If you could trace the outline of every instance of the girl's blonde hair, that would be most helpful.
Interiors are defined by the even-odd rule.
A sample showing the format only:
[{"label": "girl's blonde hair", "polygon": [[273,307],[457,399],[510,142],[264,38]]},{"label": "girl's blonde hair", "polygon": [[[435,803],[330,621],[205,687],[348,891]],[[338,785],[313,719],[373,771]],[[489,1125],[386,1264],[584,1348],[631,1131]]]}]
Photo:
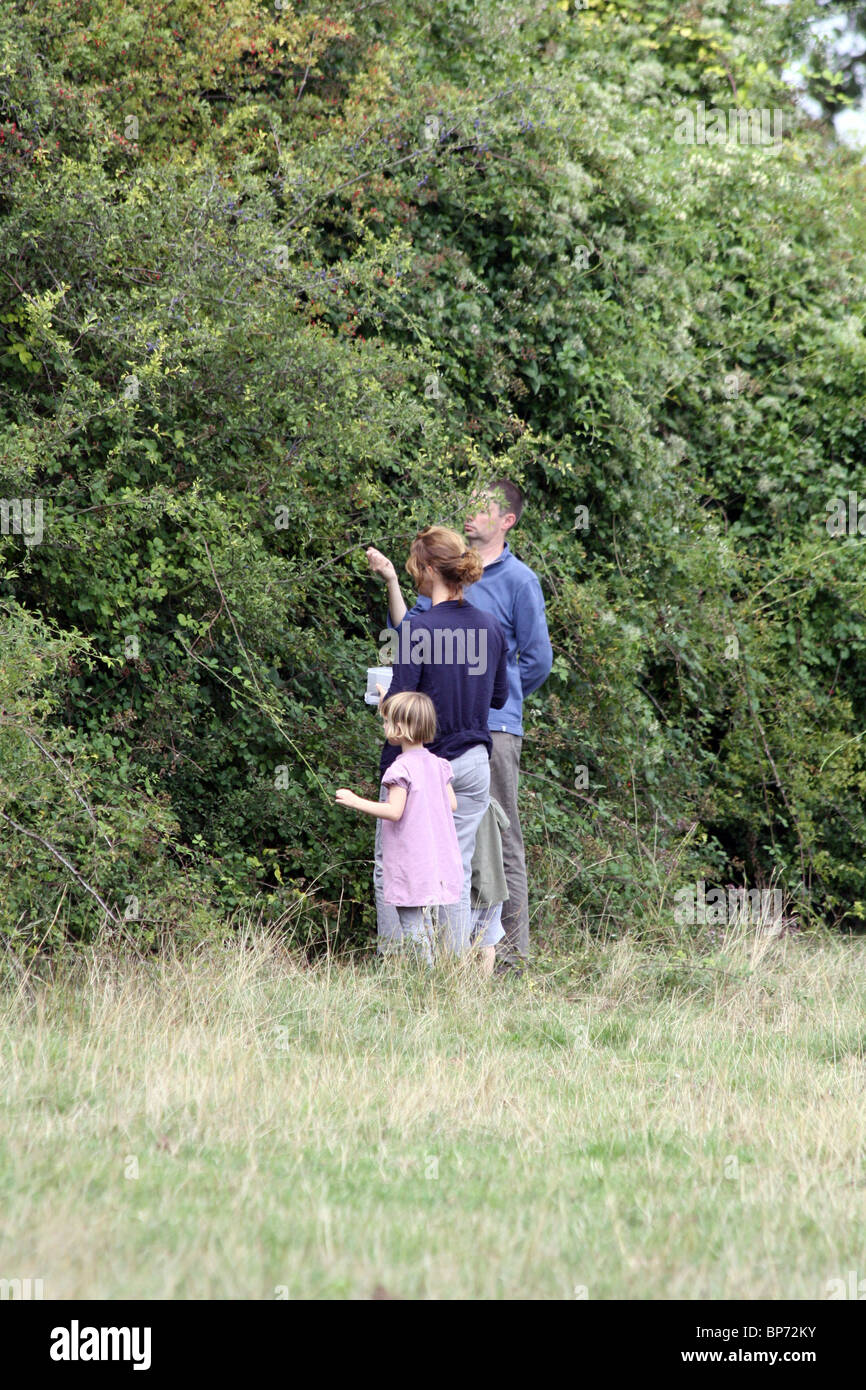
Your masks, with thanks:
[{"label": "girl's blonde hair", "polygon": [[419,531],[412,543],[406,567],[417,589],[422,579],[424,566],[431,566],[445,583],[461,597],[463,586],[477,582],[483,572],[483,563],[475,550],[467,549],[464,541],[454,530],[441,526],[435,525],[426,527]]},{"label": "girl's blonde hair", "polygon": [[386,738],[424,744],[432,742],[435,738],[437,725],[435,708],[431,699],[421,692],[407,691],[385,698],[380,709],[384,719]]}]

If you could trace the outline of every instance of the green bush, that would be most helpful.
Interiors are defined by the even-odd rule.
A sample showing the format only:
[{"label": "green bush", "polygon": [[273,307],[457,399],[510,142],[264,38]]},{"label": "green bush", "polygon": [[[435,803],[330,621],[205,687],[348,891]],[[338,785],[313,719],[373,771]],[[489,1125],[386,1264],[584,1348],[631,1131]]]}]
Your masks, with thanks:
[{"label": "green bush", "polygon": [[[0,15],[0,496],[42,500],[44,538],[0,535],[4,640],[3,770],[5,919],[34,942],[62,898],[55,931],[87,936],[105,915],[93,888],[130,933],[152,942],[195,916],[251,911],[360,946],[371,930],[371,826],[334,805],[336,785],[376,788],[377,724],[359,697],[384,619],[383,590],[368,576],[362,547],[375,542],[401,564],[415,528],[435,518],[459,525],[470,484],[503,473],[522,483],[529,502],[513,546],[542,578],[555,653],[553,675],[527,706],[524,813],[539,937],[554,939],[577,918],[627,929],[666,909],[677,883],[699,877],[782,884],[802,914],[855,925],[866,915],[862,664],[858,647],[866,574],[860,537],[827,534],[827,503],[854,490],[866,432],[863,169],[797,113],[778,75],[797,42],[799,13],[687,12],[656,5],[411,4],[398,10],[255,6],[250,0],[137,7],[98,0],[39,8],[19,0]],[[783,110],[784,141],[770,148],[677,143],[677,107],[731,108]],[[139,919],[123,917],[128,897],[147,905]]]}]

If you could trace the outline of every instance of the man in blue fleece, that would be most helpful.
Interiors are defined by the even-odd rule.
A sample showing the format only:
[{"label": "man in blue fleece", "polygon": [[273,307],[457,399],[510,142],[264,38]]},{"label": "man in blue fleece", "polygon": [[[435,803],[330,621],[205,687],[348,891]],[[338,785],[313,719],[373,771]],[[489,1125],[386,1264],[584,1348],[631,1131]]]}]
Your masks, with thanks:
[{"label": "man in blue fleece", "polygon": [[[524,845],[517,805],[520,758],[524,733],[522,719],[523,700],[543,684],[553,665],[542,589],[535,573],[512,553],[505,537],[523,513],[524,500],[520,488],[504,478],[491,485],[481,497],[473,498],[463,529],[468,541],[478,551],[485,568],[480,580],[464,588],[465,599],[498,617],[508,640],[507,669],[509,695],[503,709],[491,709],[487,723],[492,737],[490,793],[503,807],[510,826],[502,835],[503,857],[509,896],[503,906],[502,923],[505,933],[497,948],[501,968],[522,967],[529,949],[529,917]],[[385,579],[388,590],[390,625],[398,627],[407,612],[394,565],[380,552],[370,547],[366,552],[371,570]],[[422,596],[408,612],[409,618],[430,608],[430,599]]]}]

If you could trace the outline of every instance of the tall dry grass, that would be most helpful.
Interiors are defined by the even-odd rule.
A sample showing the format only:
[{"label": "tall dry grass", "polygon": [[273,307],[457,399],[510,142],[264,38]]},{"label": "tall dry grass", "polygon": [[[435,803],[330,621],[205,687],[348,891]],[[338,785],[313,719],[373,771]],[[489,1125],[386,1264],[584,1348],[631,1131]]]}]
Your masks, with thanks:
[{"label": "tall dry grass", "polygon": [[823,1298],[832,1278],[865,1277],[866,988],[862,945],[731,930],[714,955],[586,938],[539,976],[483,982],[463,963],[427,975],[399,961],[352,965],[328,957],[311,968],[273,937],[249,927],[233,940],[147,961],[97,946],[58,963],[47,980],[17,971],[2,992],[1,1278],[43,1278],[46,1298],[411,1297]]}]

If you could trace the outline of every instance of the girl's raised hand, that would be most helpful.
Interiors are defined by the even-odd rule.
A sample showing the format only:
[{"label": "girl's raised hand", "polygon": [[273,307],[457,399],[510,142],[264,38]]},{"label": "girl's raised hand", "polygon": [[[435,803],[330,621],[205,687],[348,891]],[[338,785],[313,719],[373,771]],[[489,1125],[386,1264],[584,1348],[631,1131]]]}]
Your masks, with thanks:
[{"label": "girl's raised hand", "polygon": [[339,788],[336,792],[336,803],[342,805],[349,807],[354,807],[357,803],[358,799],[355,793],[347,788]]}]

